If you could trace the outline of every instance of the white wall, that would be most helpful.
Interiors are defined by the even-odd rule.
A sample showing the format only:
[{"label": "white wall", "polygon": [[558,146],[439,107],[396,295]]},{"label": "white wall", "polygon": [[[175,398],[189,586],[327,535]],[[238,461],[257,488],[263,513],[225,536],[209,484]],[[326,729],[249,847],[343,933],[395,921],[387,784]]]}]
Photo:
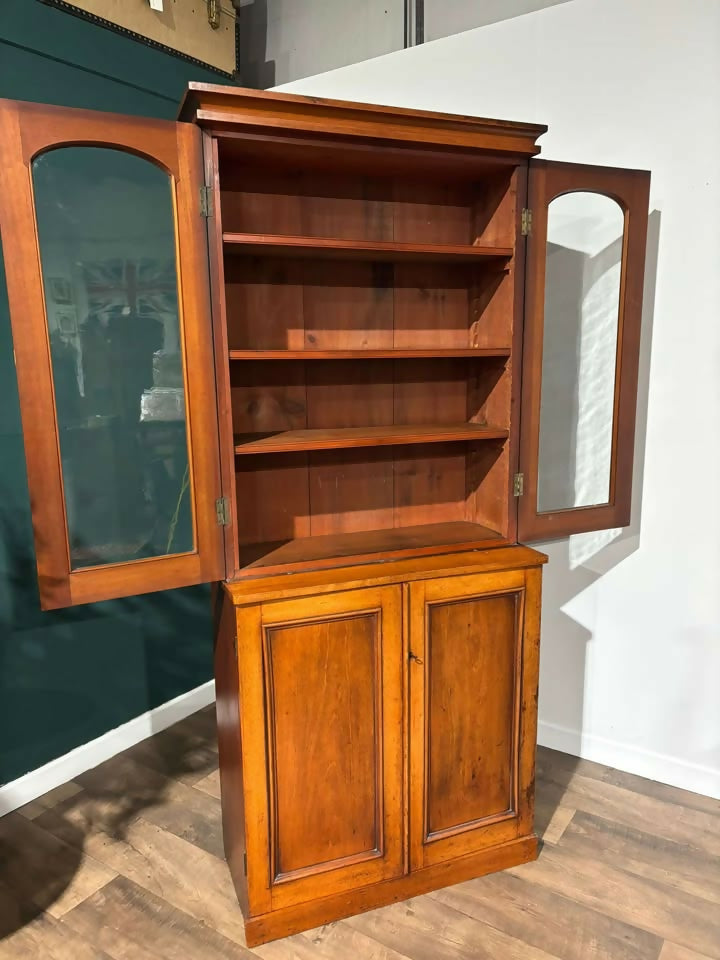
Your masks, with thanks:
[{"label": "white wall", "polygon": [[247,85],[262,87],[283,83],[403,48],[405,36],[404,19],[404,0],[239,0],[238,9],[239,16],[242,81]]},{"label": "white wall", "polygon": [[480,0],[423,0],[424,37],[428,41],[434,40],[472,29],[512,18],[559,3],[572,2],[572,0]]},{"label": "white wall", "polygon": [[551,131],[542,139],[543,157],[651,169],[651,218],[646,283],[633,523],[610,543],[611,534],[547,543],[550,560],[545,576],[540,715],[540,742],[659,780],[720,797],[720,508],[716,491],[720,460],[720,229],[720,2],[707,0],[571,0],[538,12],[286,85],[283,89],[323,96],[548,123]]}]

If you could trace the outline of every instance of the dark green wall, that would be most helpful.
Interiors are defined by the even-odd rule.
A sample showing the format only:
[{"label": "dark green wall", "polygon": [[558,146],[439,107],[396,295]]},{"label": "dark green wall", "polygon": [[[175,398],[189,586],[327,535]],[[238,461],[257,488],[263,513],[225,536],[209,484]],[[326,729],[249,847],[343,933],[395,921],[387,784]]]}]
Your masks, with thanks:
[{"label": "dark green wall", "polygon": [[[211,637],[208,587],[185,589],[49,613],[39,610],[29,503],[4,270],[0,258],[0,784],[8,782],[120,724],[204,682],[211,678]],[[0,97],[20,99],[172,119],[188,80],[228,82],[225,78],[78,19],[34,0],[0,0]]]}]

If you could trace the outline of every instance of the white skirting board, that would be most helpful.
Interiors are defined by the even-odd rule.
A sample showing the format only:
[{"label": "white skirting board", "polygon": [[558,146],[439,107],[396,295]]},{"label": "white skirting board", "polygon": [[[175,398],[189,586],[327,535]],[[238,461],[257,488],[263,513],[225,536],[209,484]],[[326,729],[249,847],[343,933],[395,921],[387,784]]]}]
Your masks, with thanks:
[{"label": "white skirting board", "polygon": [[538,727],[538,742],[543,746],[599,763],[652,780],[678,787],[682,789],[720,799],[720,770],[686,761],[669,755],[653,752],[617,741],[540,721]]},{"label": "white skirting board", "polygon": [[22,806],[145,739],[161,731],[214,702],[215,696],[215,682],[211,680],[131,720],[91,741],[5,785],[0,787],[0,817]]}]

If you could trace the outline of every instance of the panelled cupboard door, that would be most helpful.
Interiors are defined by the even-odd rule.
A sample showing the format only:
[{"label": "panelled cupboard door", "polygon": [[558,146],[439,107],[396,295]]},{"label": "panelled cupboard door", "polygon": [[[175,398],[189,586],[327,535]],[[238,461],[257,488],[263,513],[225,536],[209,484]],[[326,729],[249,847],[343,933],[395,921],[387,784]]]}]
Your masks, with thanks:
[{"label": "panelled cupboard door", "polygon": [[47,609],[222,579],[225,574],[216,507],[220,483],[206,244],[199,200],[202,169],[200,134],[192,125],[0,100],[0,219],[25,445],[41,603]]},{"label": "panelled cupboard door", "polygon": [[404,671],[400,586],[384,586],[238,608],[238,647],[244,783],[249,785],[245,799],[249,907],[253,915],[403,875],[403,693]]},{"label": "panelled cupboard door", "polygon": [[418,869],[532,834],[540,589],[540,571],[534,569],[428,580],[410,584],[410,648],[409,652],[410,718],[410,868]]},{"label": "panelled cupboard door", "polygon": [[529,541],[622,526],[630,523],[633,454],[650,174],[643,171],[534,160],[530,163],[528,204],[533,218],[527,245],[520,443],[520,466],[524,489],[518,500],[518,540]]}]

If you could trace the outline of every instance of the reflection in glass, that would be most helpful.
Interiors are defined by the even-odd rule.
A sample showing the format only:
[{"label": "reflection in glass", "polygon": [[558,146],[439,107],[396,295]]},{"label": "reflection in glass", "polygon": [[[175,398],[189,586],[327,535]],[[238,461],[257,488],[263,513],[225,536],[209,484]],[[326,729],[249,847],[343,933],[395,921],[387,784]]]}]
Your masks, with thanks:
[{"label": "reflection in glass", "polygon": [[619,304],[624,214],[617,202],[603,195],[577,191],[555,198],[549,205],[548,216],[538,473],[538,512],[602,504],[609,502]]},{"label": "reflection in glass", "polygon": [[114,149],[68,146],[37,157],[32,168],[52,364],[72,569],[193,550],[193,533],[178,302],[172,182],[166,173],[148,161]]}]

